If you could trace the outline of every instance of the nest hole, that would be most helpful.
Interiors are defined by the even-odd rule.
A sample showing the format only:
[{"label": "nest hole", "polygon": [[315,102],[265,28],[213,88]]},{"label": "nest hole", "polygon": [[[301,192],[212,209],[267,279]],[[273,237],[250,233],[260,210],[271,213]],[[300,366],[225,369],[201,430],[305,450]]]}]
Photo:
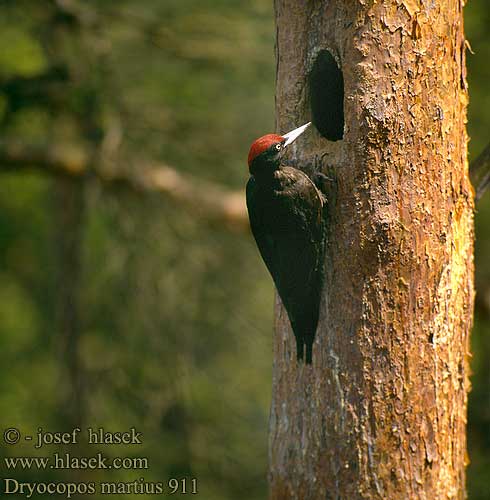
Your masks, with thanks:
[{"label": "nest hole", "polygon": [[321,135],[325,138],[331,141],[337,141],[343,139],[344,127],[344,82],[342,72],[332,54],[327,50],[322,50],[318,53],[309,76],[309,84],[310,104],[313,123]]}]

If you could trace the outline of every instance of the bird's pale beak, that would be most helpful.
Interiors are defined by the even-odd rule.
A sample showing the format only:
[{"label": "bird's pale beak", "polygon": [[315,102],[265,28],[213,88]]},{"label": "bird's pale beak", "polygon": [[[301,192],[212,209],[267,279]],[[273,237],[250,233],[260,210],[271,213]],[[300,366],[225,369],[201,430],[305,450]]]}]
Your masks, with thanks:
[{"label": "bird's pale beak", "polygon": [[311,122],[309,122],[304,125],[293,130],[286,134],[282,135],[286,140],[284,143],[284,147],[287,146],[295,141],[311,124]]}]

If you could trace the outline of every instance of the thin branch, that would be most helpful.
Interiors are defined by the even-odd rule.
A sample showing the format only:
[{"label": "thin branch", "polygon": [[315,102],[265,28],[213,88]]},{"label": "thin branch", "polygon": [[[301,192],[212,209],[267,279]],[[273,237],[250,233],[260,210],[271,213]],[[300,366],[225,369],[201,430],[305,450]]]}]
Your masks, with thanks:
[{"label": "thin branch", "polygon": [[472,183],[475,188],[475,201],[478,201],[482,196],[490,184],[490,142],[483,151],[470,165],[470,178]]},{"label": "thin branch", "polygon": [[194,208],[196,216],[220,222],[230,229],[238,231],[247,230],[248,226],[244,194],[240,191],[229,190],[217,184],[204,181],[191,176],[182,174],[173,168],[161,163],[147,163],[139,165],[129,171],[119,169],[115,171],[103,166],[94,169],[90,164],[90,154],[75,147],[62,146],[35,146],[18,143],[0,143],[0,171],[18,172],[30,168],[39,169],[47,173],[77,178],[82,178],[89,174],[96,177],[100,182],[107,184],[124,184],[137,191],[158,193],[180,204]]}]

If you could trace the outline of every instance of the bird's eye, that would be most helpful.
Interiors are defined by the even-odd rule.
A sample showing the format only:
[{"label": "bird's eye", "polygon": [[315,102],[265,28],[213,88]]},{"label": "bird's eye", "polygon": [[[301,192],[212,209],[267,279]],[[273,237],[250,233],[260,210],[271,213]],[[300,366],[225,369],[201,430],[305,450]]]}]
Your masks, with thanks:
[{"label": "bird's eye", "polygon": [[278,151],[280,151],[282,147],[281,143],[277,143],[279,144],[276,144],[275,149]]}]

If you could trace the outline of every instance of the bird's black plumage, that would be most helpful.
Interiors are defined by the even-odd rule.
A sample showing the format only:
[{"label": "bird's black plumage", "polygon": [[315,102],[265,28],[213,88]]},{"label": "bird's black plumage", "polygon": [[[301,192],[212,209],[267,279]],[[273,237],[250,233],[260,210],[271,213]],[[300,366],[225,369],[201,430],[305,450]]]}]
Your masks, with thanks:
[{"label": "bird's black plumage", "polygon": [[281,162],[281,152],[276,144],[272,146],[254,159],[250,166],[251,176],[248,182],[246,191],[249,216],[252,231],[263,259],[272,276],[280,297],[289,317],[296,340],[298,361],[304,358],[307,364],[312,362],[312,347],[318,322],[323,273],[324,249],[324,216],[325,198],[308,176],[300,170],[290,166],[284,166]]}]

